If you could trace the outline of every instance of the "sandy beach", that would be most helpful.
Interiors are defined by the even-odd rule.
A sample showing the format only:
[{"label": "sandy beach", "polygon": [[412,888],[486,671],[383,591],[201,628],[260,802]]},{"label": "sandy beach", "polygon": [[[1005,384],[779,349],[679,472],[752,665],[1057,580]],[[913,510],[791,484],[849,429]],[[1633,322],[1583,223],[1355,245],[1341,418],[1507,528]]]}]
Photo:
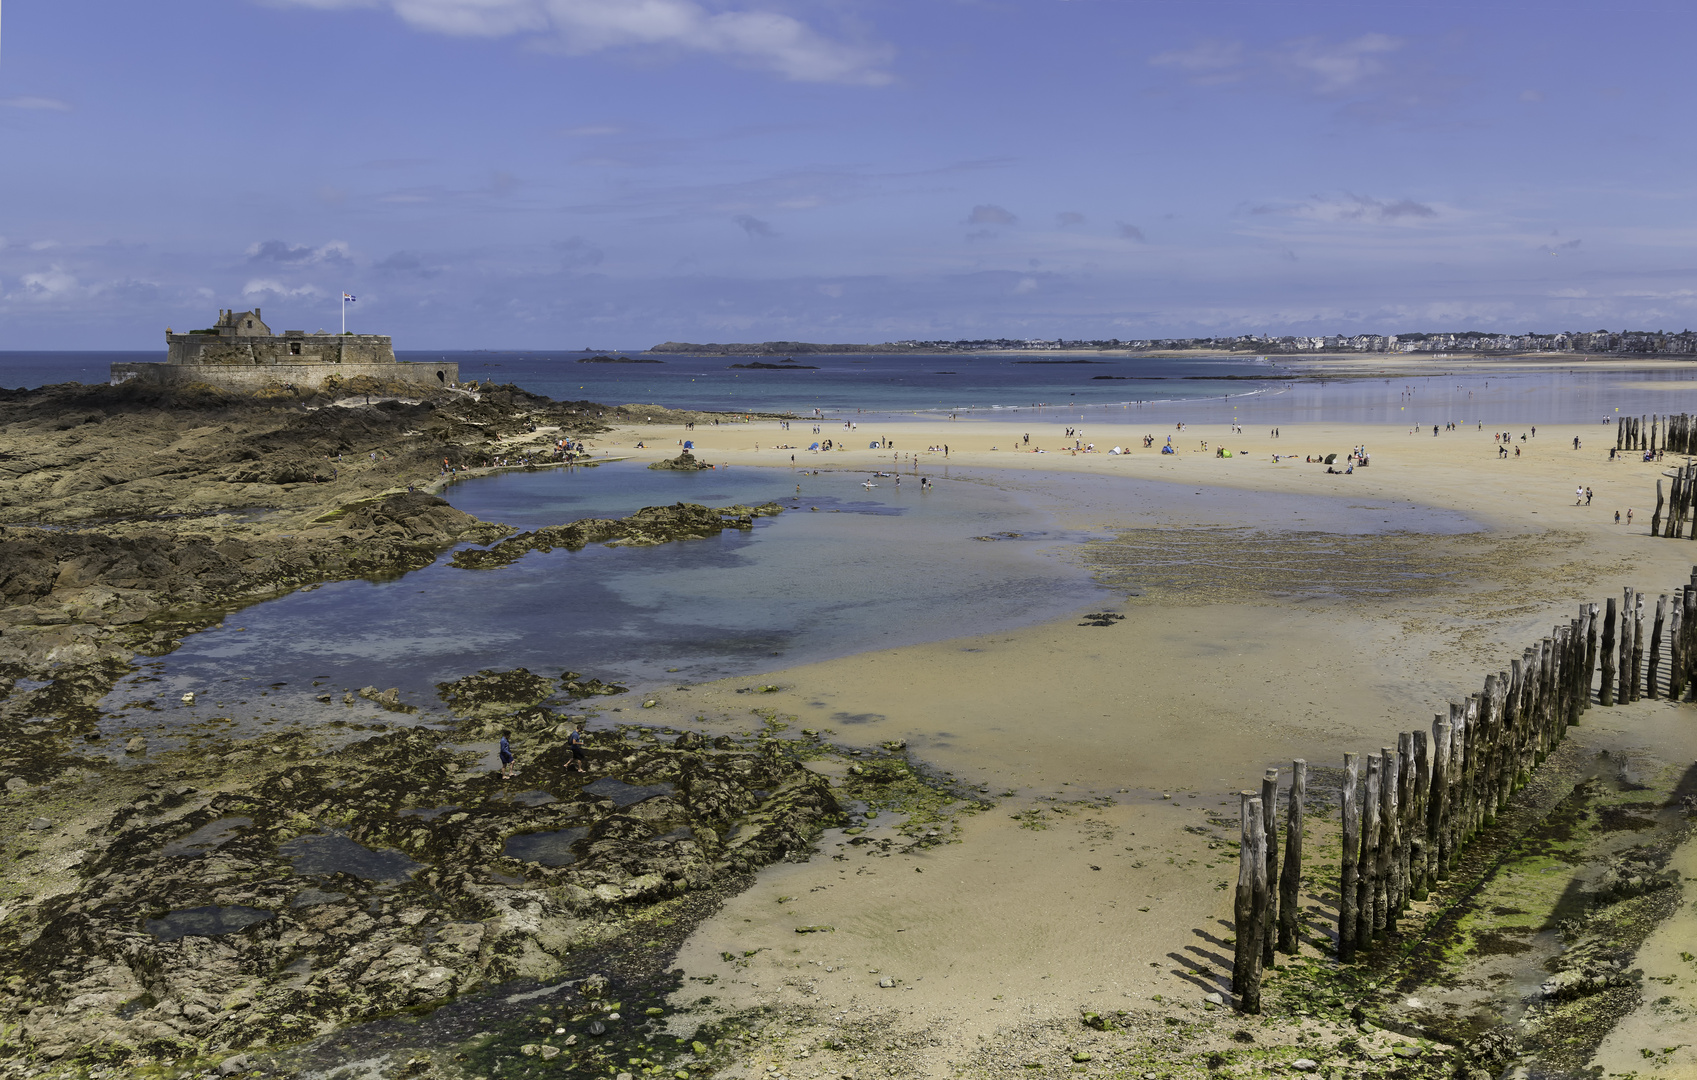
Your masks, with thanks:
[{"label": "sandy beach", "polygon": [[[983,1040],[1014,1026],[1071,1018],[1082,1010],[1221,992],[1236,864],[1199,825],[1212,811],[1235,818],[1237,790],[1256,786],[1263,770],[1301,759],[1336,768],[1347,749],[1365,753],[1475,689],[1585,599],[1604,600],[1625,584],[1654,594],[1686,580],[1697,546],[1647,535],[1656,479],[1675,463],[1613,459],[1614,427],[1601,424],[1514,427],[1507,459],[1490,430],[1286,424],[1278,434],[1223,425],[1086,427],[1086,455],[1057,426],[1023,418],[794,425],[787,433],[772,424],[726,425],[693,433],[697,454],[720,467],[790,467],[779,444],[837,438],[855,449],[830,453],[795,452],[796,469],[899,471],[918,498],[948,498],[950,485],[994,469],[988,481],[1049,494],[1058,522],[1103,537],[1056,557],[1077,558],[1112,581],[1116,547],[1199,542],[1185,589],[1113,588],[1104,607],[1126,617],[1109,629],[1074,618],[784,670],[761,706],[864,745],[904,740],[914,756],[1004,799],[960,826],[959,843],[883,858],[876,846],[828,835],[823,858],[767,871],[691,940],[678,961],[692,978],[717,976],[717,1001],[850,1015],[895,1011],[901,1027],[925,1034],[924,1071],[945,1076]],[[1592,751],[1649,753],[1669,766],[1697,758],[1697,728],[1666,702],[1593,710],[1577,736]],[[735,680],[656,694],[660,718],[683,727],[748,714]],[[1375,511],[1393,504],[1452,510],[1477,524],[1476,532],[1374,534]],[[611,434],[608,448],[654,459],[678,453],[676,427],[635,427]],[[1362,519],[1352,528],[1305,522],[1303,498],[1316,494],[1349,498]],[[1365,445],[1372,464],[1345,476],[1304,460]],[[1131,481],[1163,481],[1195,501],[1136,496]],[[1280,568],[1281,554],[1325,538],[1330,554]],[[1408,574],[1405,585],[1353,573],[1356,562]],[[1268,514],[1262,496],[1289,499],[1288,522]],[[797,937],[796,926],[828,923],[834,933]],[[915,472],[936,486],[921,497]]]}]

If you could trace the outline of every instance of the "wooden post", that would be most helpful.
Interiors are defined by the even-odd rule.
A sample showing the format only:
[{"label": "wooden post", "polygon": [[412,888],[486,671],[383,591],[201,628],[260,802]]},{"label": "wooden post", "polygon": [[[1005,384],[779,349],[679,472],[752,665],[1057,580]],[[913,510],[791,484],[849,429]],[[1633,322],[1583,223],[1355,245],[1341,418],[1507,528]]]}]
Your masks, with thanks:
[{"label": "wooden post", "polygon": [[1357,945],[1363,949],[1370,948],[1375,929],[1376,896],[1378,891],[1376,875],[1380,828],[1380,761],[1377,756],[1369,755],[1366,762],[1366,787],[1362,805],[1363,823],[1359,859],[1357,907]]},{"label": "wooden post", "polygon": [[1447,828],[1449,780],[1448,776],[1452,736],[1452,724],[1441,714],[1437,714],[1433,726],[1433,749],[1434,755],[1428,813],[1428,842],[1432,857],[1430,879],[1443,880],[1447,878],[1452,852]]},{"label": "wooden post", "polygon": [[1680,586],[1674,591],[1669,609],[1668,644],[1669,648],[1668,667],[1668,699],[1675,702],[1679,701],[1684,687],[1684,615],[1686,587]]},{"label": "wooden post", "polygon": [[1397,865],[1397,911],[1407,910],[1412,886],[1412,848],[1415,817],[1413,735],[1409,732],[1401,732],[1398,737],[1398,761],[1399,765],[1397,795],[1399,812]]},{"label": "wooden post", "polygon": [[1668,599],[1667,594],[1661,594],[1656,603],[1653,626],[1650,638],[1647,670],[1645,680],[1645,696],[1655,700],[1660,697],[1659,682],[1659,674],[1664,626],[1666,618]]},{"label": "wooden post", "polygon": [[1590,603],[1581,606],[1587,612],[1587,638],[1582,690],[1583,710],[1588,711],[1591,703],[1591,687],[1594,682],[1598,652],[1598,605]]},{"label": "wooden post", "polygon": [[[1376,902],[1376,925],[1389,932],[1395,932],[1400,900],[1398,883],[1399,873],[1398,854],[1401,847],[1399,811],[1400,762],[1396,748],[1381,748],[1381,816],[1383,823],[1383,831],[1378,860],[1378,875],[1381,881],[1380,900]],[[1381,906],[1383,910],[1382,918],[1378,913]]]},{"label": "wooden post", "polygon": [[1601,670],[1599,693],[1599,704],[1606,707],[1612,706],[1615,700],[1616,644],[1615,638],[1617,615],[1616,601],[1611,596],[1606,603],[1600,648]]},{"label": "wooden post", "polygon": [[1659,477],[1656,482],[1656,507],[1652,515],[1649,535],[1653,537],[1660,535],[1660,522],[1664,503],[1663,480]]},{"label": "wooden post", "polygon": [[1430,886],[1432,850],[1427,825],[1427,811],[1432,785],[1432,766],[1430,756],[1430,739],[1427,732],[1417,729],[1413,734],[1415,776],[1413,780],[1413,798],[1411,807],[1410,850],[1411,897],[1416,901],[1426,900]]},{"label": "wooden post", "polygon": [[1266,873],[1266,837],[1261,800],[1250,790],[1241,793],[1241,817],[1246,829],[1241,848],[1240,876],[1235,905],[1237,940],[1237,957],[1243,968],[1241,980],[1234,978],[1241,1010],[1254,1015],[1260,1011],[1260,988],[1262,972],[1262,948],[1269,889]]},{"label": "wooden post", "polygon": [[1624,450],[1625,430],[1625,426],[1621,418],[1616,417],[1615,426],[1617,434],[1616,448],[1617,452]]},{"label": "wooden post", "polygon": [[1635,592],[1634,628],[1632,659],[1631,692],[1630,700],[1636,701],[1641,699],[1643,686],[1643,669],[1645,649],[1645,615],[1643,594]]},{"label": "wooden post", "polygon": [[1235,994],[1243,995],[1248,985],[1248,976],[1251,965],[1260,961],[1260,943],[1256,936],[1254,901],[1254,875],[1259,856],[1254,837],[1260,826],[1260,809],[1253,791],[1240,791],[1240,870],[1234,900],[1234,959],[1231,990]]},{"label": "wooden post", "polygon": [[1278,917],[1278,850],[1276,813],[1279,771],[1275,768],[1265,771],[1261,794],[1264,841],[1264,878],[1267,884],[1267,891],[1262,914],[1262,964],[1267,967],[1275,966]]},{"label": "wooden post", "polygon": [[1292,764],[1292,779],[1288,804],[1284,861],[1279,880],[1278,923],[1278,948],[1288,955],[1297,955],[1299,948],[1299,894],[1301,878],[1306,782],[1306,760],[1297,758]]},{"label": "wooden post", "polygon": [[1342,847],[1339,908],[1338,957],[1340,963],[1352,963],[1356,952],[1357,924],[1357,855],[1360,843],[1360,814],[1357,802],[1357,788],[1359,777],[1359,756],[1354,753],[1346,753],[1344,759],[1345,777],[1341,793],[1342,819]]},{"label": "wooden post", "polygon": [[1629,703],[1633,700],[1631,694],[1632,687],[1631,670],[1634,615],[1633,590],[1628,587],[1623,590],[1623,600],[1620,613],[1619,642],[1619,684],[1617,692],[1617,700],[1623,704]]}]

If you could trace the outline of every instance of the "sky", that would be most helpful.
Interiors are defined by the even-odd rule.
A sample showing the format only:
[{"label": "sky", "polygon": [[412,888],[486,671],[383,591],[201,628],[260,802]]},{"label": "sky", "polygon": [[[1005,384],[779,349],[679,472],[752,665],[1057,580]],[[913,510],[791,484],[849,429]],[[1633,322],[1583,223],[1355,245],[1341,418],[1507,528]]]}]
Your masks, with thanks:
[{"label": "sky", "polygon": [[1326,2],[1293,0],[14,0],[0,33],[0,349],[163,349],[162,331],[210,326],[220,308],[260,308],[272,329],[337,330],[345,290],[350,331],[392,334],[397,348],[643,348],[659,342],[1119,337],[1690,328],[1697,305],[1697,85],[1688,75],[1697,6],[1668,2]]}]

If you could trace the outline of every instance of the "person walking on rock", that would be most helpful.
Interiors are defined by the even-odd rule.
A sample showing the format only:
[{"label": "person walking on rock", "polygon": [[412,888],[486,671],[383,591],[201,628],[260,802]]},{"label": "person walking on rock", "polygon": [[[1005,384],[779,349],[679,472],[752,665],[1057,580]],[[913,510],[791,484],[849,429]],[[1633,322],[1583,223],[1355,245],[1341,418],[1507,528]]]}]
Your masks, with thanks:
[{"label": "person walking on rock", "polygon": [[515,771],[515,764],[516,760],[510,746],[511,730],[502,730],[499,745],[499,756],[502,766],[501,777],[506,780],[511,777]]},{"label": "person walking on rock", "polygon": [[587,774],[587,757],[584,744],[585,736],[585,721],[579,721],[567,737],[567,742],[571,755],[571,759],[565,770]]}]

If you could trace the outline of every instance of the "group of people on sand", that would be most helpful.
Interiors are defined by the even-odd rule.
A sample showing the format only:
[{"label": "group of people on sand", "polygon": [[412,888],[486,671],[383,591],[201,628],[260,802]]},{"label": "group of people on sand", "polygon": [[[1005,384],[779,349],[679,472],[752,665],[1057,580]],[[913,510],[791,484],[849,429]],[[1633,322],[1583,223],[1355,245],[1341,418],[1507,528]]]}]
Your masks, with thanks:
[{"label": "group of people on sand", "polygon": [[[564,771],[587,774],[586,731],[586,721],[578,720],[566,740],[570,753],[570,759]],[[498,754],[501,764],[501,779],[509,779],[517,775],[518,769],[516,758],[511,746],[512,731],[503,728],[499,739]]]}]

